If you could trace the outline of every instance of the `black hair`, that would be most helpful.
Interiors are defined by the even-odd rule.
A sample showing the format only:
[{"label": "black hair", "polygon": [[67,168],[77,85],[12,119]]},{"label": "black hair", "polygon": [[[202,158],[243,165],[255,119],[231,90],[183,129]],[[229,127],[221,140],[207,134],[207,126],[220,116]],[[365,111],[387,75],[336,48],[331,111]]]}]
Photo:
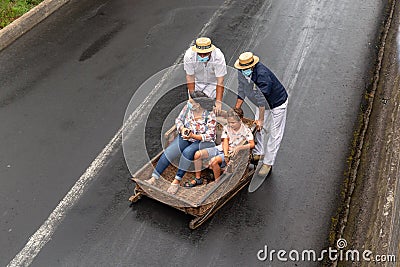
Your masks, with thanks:
[{"label": "black hair", "polygon": [[208,97],[204,92],[200,91],[194,91],[194,92],[190,94],[192,99],[197,103],[199,103],[202,108],[208,111],[212,111],[214,106],[215,100],[213,99]]}]

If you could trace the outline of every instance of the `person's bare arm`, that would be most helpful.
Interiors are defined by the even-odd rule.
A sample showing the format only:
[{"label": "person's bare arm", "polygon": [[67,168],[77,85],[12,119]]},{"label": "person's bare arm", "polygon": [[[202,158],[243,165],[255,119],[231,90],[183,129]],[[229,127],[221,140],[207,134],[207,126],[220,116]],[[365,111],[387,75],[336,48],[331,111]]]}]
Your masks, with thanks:
[{"label": "person's bare arm", "polygon": [[216,95],[216,100],[222,102],[223,95],[224,91],[224,78],[223,76],[221,77],[217,77]]},{"label": "person's bare arm", "polygon": [[225,162],[228,163],[229,159],[229,138],[224,138],[222,142],[223,152],[224,152]]},{"label": "person's bare arm", "polygon": [[249,143],[245,145],[242,145],[238,146],[238,151],[245,150],[250,150],[254,148],[255,147],[255,143],[254,140],[249,140]]},{"label": "person's bare arm", "polygon": [[214,111],[216,115],[219,115],[222,109],[222,101],[224,89],[224,78],[223,76],[221,77],[217,77],[216,95],[216,98],[215,107]]},{"label": "person's bare arm", "polygon": [[260,119],[256,120],[257,130],[260,131],[261,131],[264,125],[264,120],[265,108],[266,107],[263,106],[259,107],[259,118]]},{"label": "person's bare arm", "polygon": [[194,93],[195,87],[195,76],[193,75],[186,75],[187,85],[187,86],[189,93],[190,94]]},{"label": "person's bare arm", "polygon": [[244,101],[242,100],[244,99],[237,98],[236,105],[235,103],[235,108],[241,108],[242,105]]}]

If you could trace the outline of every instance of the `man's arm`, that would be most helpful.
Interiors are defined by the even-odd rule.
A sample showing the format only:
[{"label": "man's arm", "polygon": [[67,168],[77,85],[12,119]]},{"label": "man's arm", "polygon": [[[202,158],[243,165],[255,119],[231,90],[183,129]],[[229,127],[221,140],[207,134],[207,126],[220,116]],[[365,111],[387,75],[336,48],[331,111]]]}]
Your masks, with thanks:
[{"label": "man's arm", "polygon": [[186,75],[187,85],[187,89],[188,87],[189,94],[193,94],[195,89],[195,76],[193,75]]},{"label": "man's arm", "polygon": [[235,108],[241,108],[242,104],[243,104],[244,100],[238,97],[235,105]]},{"label": "man's arm", "polygon": [[218,115],[222,109],[222,101],[224,90],[224,76],[220,77],[217,77],[216,95],[215,109],[214,112]]},{"label": "man's arm", "polygon": [[245,79],[240,71],[238,71],[238,87],[237,100],[235,106],[235,108],[241,108],[242,105],[246,96],[244,90],[244,81]]},{"label": "man's arm", "polygon": [[223,76],[221,77],[217,77],[216,95],[216,100],[222,102],[222,99],[224,91],[224,78]]},{"label": "man's arm", "polygon": [[257,130],[260,131],[262,130],[264,124],[264,120],[265,108],[264,106],[259,106],[259,119],[255,121],[256,123]]}]

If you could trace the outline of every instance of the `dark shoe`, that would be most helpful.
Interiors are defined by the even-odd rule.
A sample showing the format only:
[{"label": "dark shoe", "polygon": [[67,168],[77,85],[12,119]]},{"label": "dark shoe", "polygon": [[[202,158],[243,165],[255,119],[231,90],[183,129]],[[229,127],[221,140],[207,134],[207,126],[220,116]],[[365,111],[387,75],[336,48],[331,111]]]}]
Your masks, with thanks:
[{"label": "dark shoe", "polygon": [[214,175],[212,171],[209,171],[207,172],[203,175],[201,176],[200,181],[202,178],[204,182],[204,179],[207,180],[207,183],[211,182],[215,180]]},{"label": "dark shoe", "polygon": [[250,157],[250,161],[251,163],[256,165],[258,162],[262,157],[261,155],[251,154]]},{"label": "dark shoe", "polygon": [[185,182],[183,186],[183,187],[187,188],[191,188],[196,186],[198,185],[202,185],[203,183],[202,179],[195,178],[189,181],[190,182]]}]

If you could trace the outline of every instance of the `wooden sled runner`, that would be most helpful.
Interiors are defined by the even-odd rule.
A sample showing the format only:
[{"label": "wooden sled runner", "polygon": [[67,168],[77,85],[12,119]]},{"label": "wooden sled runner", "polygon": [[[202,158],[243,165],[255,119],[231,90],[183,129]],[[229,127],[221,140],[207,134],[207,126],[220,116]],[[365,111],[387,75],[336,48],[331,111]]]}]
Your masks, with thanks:
[{"label": "wooden sled runner", "polygon": [[[177,169],[173,163],[169,165],[155,185],[148,184],[145,180],[150,178],[156,164],[162,153],[162,151],[133,175],[132,179],[136,184],[133,195],[129,198],[129,202],[136,203],[143,195],[164,203],[195,217],[189,224],[189,229],[196,229],[214,214],[225,204],[249,183],[254,173],[255,168],[250,162],[250,151],[243,150],[230,160],[218,182],[209,180],[212,173],[208,168],[202,171],[203,184],[192,188],[185,188],[181,186],[175,195],[166,192],[175,176]],[[175,127],[165,133],[166,140],[173,140],[176,135]],[[182,184],[194,176],[194,172],[187,172],[182,180]],[[254,121],[243,118],[243,122],[249,127],[254,128]],[[220,131],[223,126],[219,125]]]}]

